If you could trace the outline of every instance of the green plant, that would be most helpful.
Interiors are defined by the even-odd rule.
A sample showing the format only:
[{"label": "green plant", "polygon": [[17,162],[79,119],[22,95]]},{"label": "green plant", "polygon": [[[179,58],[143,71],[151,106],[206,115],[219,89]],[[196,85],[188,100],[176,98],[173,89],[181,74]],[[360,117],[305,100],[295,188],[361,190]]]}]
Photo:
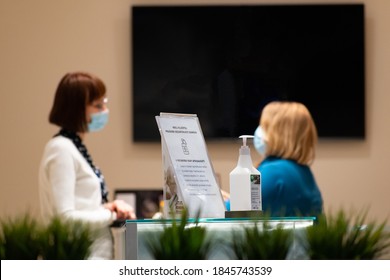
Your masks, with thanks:
[{"label": "green plant", "polygon": [[303,243],[310,259],[325,260],[363,260],[378,259],[382,256],[387,253],[390,246],[390,234],[385,231],[385,222],[379,224],[374,222],[366,223],[367,212],[361,212],[360,214],[348,216],[342,209],[335,214],[320,216],[317,223],[313,226],[306,229],[306,239]]},{"label": "green plant", "polygon": [[259,225],[257,221],[253,227],[245,227],[243,235],[238,234],[237,232],[233,232],[232,248],[236,258],[242,260],[246,259],[255,260],[282,260],[286,259],[292,240],[292,232],[288,229],[284,229],[279,224],[276,228],[272,229],[268,221],[264,221],[262,229],[259,229]]},{"label": "green plant", "polygon": [[39,223],[28,214],[24,214],[15,218],[0,221],[0,255],[1,259],[16,260],[57,259],[84,259],[88,257],[90,248],[93,242],[95,235],[94,231],[85,223],[78,221],[67,221],[58,217],[54,217],[50,220],[48,225],[44,226]]},{"label": "green plant", "polygon": [[42,234],[43,230],[42,227],[32,218],[27,214],[25,215],[0,221],[1,230],[0,235],[0,247],[1,259],[18,260],[32,260],[36,259],[40,256],[41,250]]},{"label": "green plant", "polygon": [[5,259],[5,252],[4,243],[1,236],[0,237],[0,260]]},{"label": "green plant", "polygon": [[155,259],[176,260],[189,260],[187,259],[198,260],[207,259],[213,245],[211,238],[207,235],[206,228],[198,226],[199,214],[193,223],[189,221],[187,211],[185,208],[182,213],[179,222],[175,219],[169,220],[163,220],[164,226],[162,233],[158,236],[154,235],[149,237],[147,241],[147,245],[151,253]]},{"label": "green plant", "polygon": [[95,234],[89,225],[80,221],[66,220],[59,217],[52,218],[43,235],[44,239],[46,240],[42,245],[42,258],[49,260],[79,260],[86,259],[90,253],[90,248],[94,240]]}]

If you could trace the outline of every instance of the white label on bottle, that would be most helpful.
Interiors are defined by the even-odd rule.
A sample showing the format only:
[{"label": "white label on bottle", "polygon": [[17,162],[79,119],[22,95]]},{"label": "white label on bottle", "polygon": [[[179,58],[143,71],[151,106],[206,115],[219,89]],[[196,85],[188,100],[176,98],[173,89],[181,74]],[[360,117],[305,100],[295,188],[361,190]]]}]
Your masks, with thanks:
[{"label": "white label on bottle", "polygon": [[261,179],[259,174],[252,174],[250,175],[251,185],[251,210],[262,210],[261,207]]}]

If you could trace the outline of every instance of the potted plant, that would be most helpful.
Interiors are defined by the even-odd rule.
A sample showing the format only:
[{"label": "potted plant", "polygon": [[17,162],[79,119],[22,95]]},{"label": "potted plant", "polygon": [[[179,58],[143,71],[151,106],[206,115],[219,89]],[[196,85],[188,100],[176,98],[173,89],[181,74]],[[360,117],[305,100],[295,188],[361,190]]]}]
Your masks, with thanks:
[{"label": "potted plant", "polygon": [[313,226],[306,229],[306,236],[302,243],[303,243],[309,259],[322,260],[367,260],[378,259],[384,256],[388,251],[390,247],[390,233],[385,231],[385,222],[380,223],[372,222],[366,222],[367,212],[361,212],[355,215],[346,213],[342,209],[335,214],[324,215],[319,217],[317,223]]},{"label": "potted plant", "polygon": [[0,221],[0,255],[1,259],[15,260],[60,259],[66,260],[75,259],[81,260],[87,258],[89,254],[89,250],[95,237],[94,232],[88,224],[78,221],[65,220],[59,217],[54,217],[50,220],[48,225],[44,226],[38,222],[28,214],[24,214],[15,218]]},{"label": "potted plant", "polygon": [[235,231],[232,234],[232,240],[231,245],[234,258],[241,260],[283,260],[287,258],[287,255],[293,239],[292,231],[289,229],[285,229],[280,225],[276,226],[276,228],[272,228],[267,220],[262,223],[262,228],[256,220],[254,226],[244,228],[242,233]]},{"label": "potted plant", "polygon": [[93,242],[96,233],[92,229],[89,225],[80,221],[70,220],[65,220],[57,216],[52,218],[42,235],[45,242],[42,242],[42,258],[49,260],[80,260],[87,259],[90,253],[90,248]]},{"label": "potted plant", "polygon": [[40,256],[41,250],[42,235],[43,229],[29,214],[0,221],[0,248],[1,259],[20,260],[36,260]]},{"label": "potted plant", "polygon": [[163,219],[163,231],[159,234],[150,235],[147,241],[147,246],[152,255],[155,259],[176,260],[186,260],[190,259],[195,260],[200,260],[207,259],[213,246],[211,238],[207,233],[205,228],[198,225],[199,215],[195,219],[193,222],[189,221],[187,211],[185,208],[182,212],[180,219],[167,220]]}]

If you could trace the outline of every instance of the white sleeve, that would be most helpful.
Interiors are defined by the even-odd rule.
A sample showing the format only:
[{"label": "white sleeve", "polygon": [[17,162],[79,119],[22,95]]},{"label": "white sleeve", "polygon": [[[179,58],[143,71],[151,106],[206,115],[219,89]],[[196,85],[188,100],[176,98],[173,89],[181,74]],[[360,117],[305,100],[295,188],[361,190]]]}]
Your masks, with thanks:
[{"label": "white sleeve", "polygon": [[77,168],[75,160],[72,156],[72,154],[66,147],[54,146],[48,151],[48,155],[46,165],[46,174],[53,193],[54,203],[57,213],[67,218],[80,220],[91,223],[96,224],[96,226],[102,226],[111,224],[116,218],[116,213],[109,210],[100,205],[94,209],[88,209],[79,210],[75,209],[75,197],[76,175],[76,168]]}]

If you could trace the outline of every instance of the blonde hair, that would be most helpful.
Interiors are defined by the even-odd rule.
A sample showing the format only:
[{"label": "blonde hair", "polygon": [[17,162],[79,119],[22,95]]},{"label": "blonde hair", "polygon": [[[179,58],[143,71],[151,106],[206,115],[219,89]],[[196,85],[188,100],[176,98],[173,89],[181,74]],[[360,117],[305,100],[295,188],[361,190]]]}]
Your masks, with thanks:
[{"label": "blonde hair", "polygon": [[260,119],[260,125],[263,129],[266,135],[265,141],[267,145],[266,156],[275,156],[296,161],[300,164],[309,165],[314,161],[315,155],[315,147],[318,139],[315,124],[310,113],[305,105],[297,102],[271,102],[264,107]]}]

